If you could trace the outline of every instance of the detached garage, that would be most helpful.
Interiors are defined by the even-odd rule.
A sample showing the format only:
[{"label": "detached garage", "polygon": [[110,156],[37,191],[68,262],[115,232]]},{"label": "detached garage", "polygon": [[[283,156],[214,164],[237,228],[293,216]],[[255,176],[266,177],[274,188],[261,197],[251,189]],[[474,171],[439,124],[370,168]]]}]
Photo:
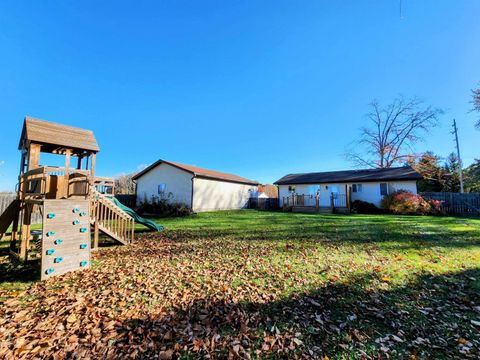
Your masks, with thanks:
[{"label": "detached garage", "polygon": [[251,180],[235,175],[164,160],[159,160],[134,176],[133,179],[136,183],[137,202],[156,198],[167,198],[169,202],[182,203],[197,212],[216,210],[241,209],[247,207],[250,195],[256,192],[259,185],[257,181]]}]

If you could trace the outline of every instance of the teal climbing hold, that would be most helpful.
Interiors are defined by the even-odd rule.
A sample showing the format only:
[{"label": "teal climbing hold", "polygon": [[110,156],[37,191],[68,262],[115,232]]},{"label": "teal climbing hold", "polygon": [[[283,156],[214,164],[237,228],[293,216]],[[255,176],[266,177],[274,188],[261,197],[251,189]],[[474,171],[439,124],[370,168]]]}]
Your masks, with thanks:
[{"label": "teal climbing hold", "polygon": [[80,220],[74,220],[73,223],[73,225],[79,225],[80,224]]},{"label": "teal climbing hold", "polygon": [[73,212],[76,213],[80,212],[80,209],[79,208],[75,208],[74,207]]},{"label": "teal climbing hold", "polygon": [[59,239],[55,240],[54,243],[55,245],[59,245],[63,243],[63,240]]},{"label": "teal climbing hold", "polygon": [[53,231],[48,231],[46,235],[48,236],[46,237],[54,236],[55,234],[55,232]]},{"label": "teal climbing hold", "polygon": [[61,257],[56,258],[54,259],[54,263],[59,263],[63,261],[63,258]]},{"label": "teal climbing hold", "polygon": [[52,268],[47,269],[45,272],[48,276],[49,275],[54,272],[54,269]]},{"label": "teal climbing hold", "polygon": [[46,255],[51,255],[56,251],[53,249],[49,249],[46,251]]},{"label": "teal climbing hold", "polygon": [[81,263],[80,261],[80,266],[83,267],[87,266],[88,262],[86,261],[82,261]]},{"label": "teal climbing hold", "polygon": [[80,228],[80,232],[82,233],[86,233],[87,232],[87,228]]},{"label": "teal climbing hold", "polygon": [[85,217],[83,216],[87,216],[87,212],[84,211],[80,213],[80,216]]},{"label": "teal climbing hold", "polygon": [[56,216],[57,215],[53,213],[49,213],[48,215],[47,213],[47,218],[50,219],[54,219]]},{"label": "teal climbing hold", "polygon": [[81,244],[80,247],[80,249],[87,249],[87,244]]}]

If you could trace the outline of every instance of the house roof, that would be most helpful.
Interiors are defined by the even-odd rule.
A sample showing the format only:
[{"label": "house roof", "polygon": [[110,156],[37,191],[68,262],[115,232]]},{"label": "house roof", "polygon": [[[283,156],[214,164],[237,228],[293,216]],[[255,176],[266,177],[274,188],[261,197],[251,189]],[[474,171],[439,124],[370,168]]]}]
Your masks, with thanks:
[{"label": "house roof", "polygon": [[194,177],[206,178],[211,179],[232,182],[253,185],[257,185],[260,183],[258,181],[252,180],[238,176],[233,174],[216,171],[198,167],[160,159],[142,171],[133,176],[133,181],[138,179],[159,165],[163,163],[167,164],[188,172],[194,175]]},{"label": "house roof", "polygon": [[283,177],[274,183],[280,185],[309,184],[332,183],[366,182],[379,181],[410,180],[419,180],[423,178],[419,173],[409,166],[390,168],[378,169],[350,170],[343,171],[321,172],[312,173],[290,174]]},{"label": "house roof", "polygon": [[38,119],[32,117],[26,116],[24,122],[22,133],[19,145],[19,149],[21,149],[24,140],[29,140],[33,142],[69,148],[85,150],[94,152],[98,152],[100,149],[92,131],[79,128],[56,123]]}]

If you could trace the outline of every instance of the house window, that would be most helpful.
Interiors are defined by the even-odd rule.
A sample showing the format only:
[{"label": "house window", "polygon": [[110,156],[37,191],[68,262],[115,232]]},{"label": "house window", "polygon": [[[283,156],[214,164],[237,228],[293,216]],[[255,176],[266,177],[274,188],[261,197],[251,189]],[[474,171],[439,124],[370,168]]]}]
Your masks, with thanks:
[{"label": "house window", "polygon": [[162,183],[158,185],[158,193],[159,195],[163,195],[164,194],[166,189],[166,184],[164,183]]},{"label": "house window", "polygon": [[289,187],[288,185],[288,191],[291,192],[295,192],[295,186],[290,185]]},{"label": "house window", "polygon": [[354,193],[358,193],[362,192],[363,188],[362,184],[352,184],[352,192]]},{"label": "house window", "polygon": [[380,194],[383,196],[388,195],[389,191],[388,190],[388,184],[386,183],[380,183]]}]

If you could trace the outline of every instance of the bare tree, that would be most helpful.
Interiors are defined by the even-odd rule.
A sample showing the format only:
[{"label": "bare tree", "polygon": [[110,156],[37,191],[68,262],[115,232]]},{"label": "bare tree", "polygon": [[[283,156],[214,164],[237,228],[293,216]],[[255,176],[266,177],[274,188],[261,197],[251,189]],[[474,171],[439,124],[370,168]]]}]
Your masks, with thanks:
[{"label": "bare tree", "polygon": [[347,151],[346,158],[359,167],[386,168],[405,163],[413,152],[413,145],[417,142],[434,127],[438,125],[438,118],[443,112],[430,106],[424,106],[423,101],[416,97],[409,99],[400,97],[393,100],[393,102],[383,107],[376,99],[370,105],[371,111],[366,115],[370,125],[360,128],[360,139],[354,143],[356,149]]},{"label": "bare tree", "polygon": [[[475,111],[480,112],[480,88],[472,90],[472,95],[473,97],[472,101],[473,107],[473,111]],[[475,126],[476,128],[480,130],[480,118],[479,118],[476,123]]]},{"label": "bare tree", "polygon": [[117,194],[134,194],[135,192],[135,184],[132,179],[132,178],[134,174],[121,174],[115,178],[115,189]]}]

